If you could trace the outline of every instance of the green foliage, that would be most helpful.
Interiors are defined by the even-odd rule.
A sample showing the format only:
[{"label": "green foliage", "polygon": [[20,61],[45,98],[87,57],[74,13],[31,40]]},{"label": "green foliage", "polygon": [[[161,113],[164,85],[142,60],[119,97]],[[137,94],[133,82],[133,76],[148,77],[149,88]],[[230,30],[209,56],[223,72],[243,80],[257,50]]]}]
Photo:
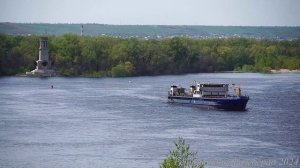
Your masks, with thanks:
[{"label": "green foliage", "polygon": [[71,68],[62,70],[58,71],[61,72],[59,74],[63,76],[67,76],[70,77],[74,76],[78,76],[78,72],[75,70],[77,69]]},{"label": "green foliage", "polygon": [[[238,70],[245,72],[268,72],[272,69],[300,69],[300,41],[259,41],[251,39],[215,39],[199,40],[177,37],[171,39],[155,40],[127,39],[123,39],[104,37],[81,37],[74,34],[66,34],[66,35],[55,37],[49,36],[50,57],[53,61],[55,70],[61,75],[68,76],[86,76],[95,77],[110,76],[117,77],[147,75],[175,74]],[[7,75],[12,75],[35,69],[35,61],[38,57],[39,40],[39,36],[11,36],[0,34],[0,76]]]},{"label": "green foliage", "polygon": [[95,78],[104,77],[108,76],[108,72],[102,71],[97,72],[93,71],[91,72],[87,72],[82,74],[82,76],[86,77]]},{"label": "green foliage", "polygon": [[254,70],[254,69],[253,65],[249,65],[245,64],[247,65],[243,65],[242,70],[244,72],[253,72]]},{"label": "green foliage", "polygon": [[128,61],[123,64],[118,64],[117,66],[113,67],[111,71],[112,75],[112,77],[123,77],[132,76],[133,74],[134,67],[133,66],[131,62]]},{"label": "green foliage", "polygon": [[259,71],[265,73],[270,73],[272,69],[273,68],[268,67],[264,67]]},{"label": "green foliage", "polygon": [[298,58],[293,57],[291,58],[282,58],[283,68],[290,69],[290,70],[299,69],[300,65],[300,59]]},{"label": "green foliage", "polygon": [[190,146],[187,144],[185,144],[185,140],[181,138],[180,137],[176,143],[175,141],[175,149],[172,150],[167,157],[163,162],[160,167],[163,168],[203,168],[204,166],[204,165],[200,163],[196,163],[196,157],[197,153],[195,152],[191,152],[190,150]]}]

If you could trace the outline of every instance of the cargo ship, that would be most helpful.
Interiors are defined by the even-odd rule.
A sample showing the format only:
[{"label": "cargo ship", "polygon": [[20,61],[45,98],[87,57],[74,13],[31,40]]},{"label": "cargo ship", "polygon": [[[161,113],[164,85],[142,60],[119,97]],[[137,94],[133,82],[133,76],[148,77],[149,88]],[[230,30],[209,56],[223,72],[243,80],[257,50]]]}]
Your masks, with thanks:
[{"label": "cargo ship", "polygon": [[242,95],[240,87],[236,87],[233,83],[230,88],[232,88],[233,92],[229,92],[229,84],[219,84],[201,83],[197,83],[194,85],[190,86],[190,90],[188,92],[185,88],[174,85],[171,88],[168,94],[168,102],[172,103],[185,105],[203,108],[212,109],[229,110],[238,111],[242,111],[246,110],[246,106],[250,96]]}]

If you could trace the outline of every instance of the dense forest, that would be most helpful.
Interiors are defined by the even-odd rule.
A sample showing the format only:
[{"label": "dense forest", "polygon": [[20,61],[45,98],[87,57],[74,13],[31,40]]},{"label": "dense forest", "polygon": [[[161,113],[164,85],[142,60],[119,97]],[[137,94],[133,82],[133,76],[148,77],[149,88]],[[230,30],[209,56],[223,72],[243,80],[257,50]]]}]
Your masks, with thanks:
[{"label": "dense forest", "polygon": [[[295,69],[300,69],[300,40],[288,41],[272,41],[237,38],[227,39],[213,39],[201,40],[177,37],[160,40],[145,40],[132,38],[128,39],[105,37],[82,37],[72,34],[68,34],[61,36],[49,36],[50,54],[54,68],[59,75],[68,76],[88,76],[92,77],[109,76],[115,77],[120,76],[132,76],[189,73],[227,71],[233,70],[250,72],[268,72],[272,69],[278,69],[283,68],[292,70]],[[35,69],[35,61],[38,57],[39,36],[12,36],[0,34],[0,75],[14,75]]]}]

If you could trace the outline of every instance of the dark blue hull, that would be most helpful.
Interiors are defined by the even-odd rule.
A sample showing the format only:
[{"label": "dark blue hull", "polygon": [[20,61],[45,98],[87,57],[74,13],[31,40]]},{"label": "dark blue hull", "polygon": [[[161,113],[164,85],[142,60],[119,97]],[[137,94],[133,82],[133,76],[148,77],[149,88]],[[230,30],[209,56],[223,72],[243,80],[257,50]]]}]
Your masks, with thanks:
[{"label": "dark blue hull", "polygon": [[175,103],[192,106],[208,108],[220,109],[225,110],[229,110],[242,111],[246,109],[247,101],[248,103],[249,97],[247,96],[237,96],[218,98],[206,98],[198,97],[200,98],[181,96],[168,96],[168,99],[170,103]]}]

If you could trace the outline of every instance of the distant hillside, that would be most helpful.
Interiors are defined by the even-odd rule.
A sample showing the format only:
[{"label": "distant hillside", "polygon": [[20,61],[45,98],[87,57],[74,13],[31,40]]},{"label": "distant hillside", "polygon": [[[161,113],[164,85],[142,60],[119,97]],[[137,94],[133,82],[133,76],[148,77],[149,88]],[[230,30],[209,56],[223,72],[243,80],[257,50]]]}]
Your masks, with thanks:
[{"label": "distant hillside", "polygon": [[[201,39],[212,38],[230,38],[237,37],[261,39],[284,40],[300,39],[300,27],[259,27],[237,26],[191,26],[187,25],[183,26],[154,25],[115,25],[93,24],[84,24],[84,36],[106,36],[122,38],[128,38],[132,37],[141,38],[150,38],[154,39],[167,38],[175,36],[185,36],[193,38]],[[47,33],[47,34],[52,35],[58,36],[69,33],[80,34],[81,28],[81,24],[41,24],[33,23],[35,24],[21,23],[0,23],[0,33],[12,35],[39,35]]]}]

